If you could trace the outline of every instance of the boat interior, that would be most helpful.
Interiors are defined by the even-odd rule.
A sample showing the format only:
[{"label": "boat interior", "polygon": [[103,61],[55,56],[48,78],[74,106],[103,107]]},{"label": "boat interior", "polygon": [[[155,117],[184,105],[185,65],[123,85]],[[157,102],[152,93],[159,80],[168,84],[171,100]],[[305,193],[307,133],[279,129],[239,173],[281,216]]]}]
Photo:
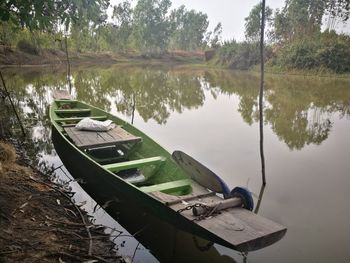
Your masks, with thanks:
[{"label": "boat interior", "polygon": [[[76,100],[56,99],[53,108],[53,114],[55,122],[59,125],[62,133],[86,155],[102,166],[106,170],[128,182],[136,186],[145,193],[160,192],[172,195],[186,195],[192,192],[191,181],[177,165],[171,159],[171,155],[153,141],[130,124],[97,108],[91,107]],[[86,117],[99,121],[112,120],[116,127],[107,131],[92,131],[78,130],[75,127],[78,122]]]}]

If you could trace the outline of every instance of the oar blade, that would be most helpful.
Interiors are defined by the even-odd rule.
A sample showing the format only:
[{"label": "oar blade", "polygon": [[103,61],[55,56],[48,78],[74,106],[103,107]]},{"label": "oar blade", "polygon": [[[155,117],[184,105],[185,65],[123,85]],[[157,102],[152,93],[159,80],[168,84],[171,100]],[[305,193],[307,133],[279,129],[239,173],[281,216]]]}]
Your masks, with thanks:
[{"label": "oar blade", "polygon": [[182,151],[174,151],[172,155],[177,164],[195,181],[199,184],[208,189],[214,192],[221,193],[225,196],[230,195],[230,191],[228,187],[224,181],[212,171],[196,160]]}]

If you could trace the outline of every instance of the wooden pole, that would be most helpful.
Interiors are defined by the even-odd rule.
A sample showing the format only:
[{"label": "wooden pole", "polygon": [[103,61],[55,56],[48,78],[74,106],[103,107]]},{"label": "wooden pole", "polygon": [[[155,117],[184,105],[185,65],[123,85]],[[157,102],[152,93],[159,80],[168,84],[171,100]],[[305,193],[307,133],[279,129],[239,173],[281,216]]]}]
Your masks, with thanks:
[{"label": "wooden pole", "polygon": [[69,86],[69,94],[71,95],[72,88],[71,81],[71,79],[70,64],[68,50],[68,46],[67,35],[65,35],[65,49],[66,53],[67,67],[67,79]]},{"label": "wooden pole", "polygon": [[134,119],[136,104],[136,100],[134,92],[132,95],[133,106],[132,104],[132,117],[131,124],[134,124]]},{"label": "wooden pole", "polygon": [[20,126],[22,133],[22,134],[24,138],[26,134],[22,123],[17,112],[13,102],[11,98],[10,94],[7,89],[4,78],[3,77],[1,70],[0,72],[0,76],[3,86],[5,93],[5,94],[9,99],[14,112]]},{"label": "wooden pole", "polygon": [[264,84],[264,40],[265,18],[265,0],[262,0],[261,13],[261,28],[260,49],[261,71],[260,87],[259,98],[259,119],[260,141],[260,155],[261,159],[262,179],[263,185],[266,185],[265,168],[264,148],[263,147],[263,122],[264,124],[263,115],[263,106]]},{"label": "wooden pole", "polygon": [[258,214],[262,200],[265,188],[265,186],[266,185],[262,184],[259,195],[258,200],[256,207],[254,211],[255,214]]}]

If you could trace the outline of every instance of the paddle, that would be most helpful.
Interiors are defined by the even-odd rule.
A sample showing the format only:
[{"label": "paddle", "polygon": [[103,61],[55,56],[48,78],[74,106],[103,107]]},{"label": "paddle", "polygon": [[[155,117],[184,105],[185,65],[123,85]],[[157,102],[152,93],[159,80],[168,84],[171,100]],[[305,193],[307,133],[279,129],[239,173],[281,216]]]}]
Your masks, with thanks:
[{"label": "paddle", "polygon": [[185,153],[181,151],[174,151],[172,155],[173,158],[180,167],[196,182],[202,186],[214,192],[218,193],[222,193],[225,199],[236,199],[234,200],[229,200],[224,205],[221,201],[220,206],[224,209],[228,207],[241,206],[251,211],[254,206],[254,202],[251,194],[249,190],[243,187],[238,186],[231,190],[229,188],[225,182],[217,175],[209,169],[199,162],[190,156]]},{"label": "paddle", "polygon": [[229,188],[225,182],[217,175],[209,169],[199,162],[190,156],[185,153],[181,151],[174,151],[172,155],[173,158],[180,167],[195,181],[202,186],[214,192],[223,194],[225,199],[230,197],[231,192]]}]

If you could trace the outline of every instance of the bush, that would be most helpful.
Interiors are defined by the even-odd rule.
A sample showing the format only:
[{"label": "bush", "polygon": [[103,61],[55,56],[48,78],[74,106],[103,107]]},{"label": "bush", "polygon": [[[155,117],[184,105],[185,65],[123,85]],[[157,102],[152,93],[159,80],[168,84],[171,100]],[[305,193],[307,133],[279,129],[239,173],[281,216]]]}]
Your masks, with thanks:
[{"label": "bush", "polygon": [[277,52],[277,59],[271,62],[275,65],[290,68],[302,69],[323,68],[329,69],[337,73],[341,73],[350,72],[350,36],[338,35],[334,32],[325,32],[300,40],[294,40],[293,42],[287,43],[285,45],[282,49]]},{"label": "bush", "polygon": [[344,43],[336,43],[332,45],[330,45],[319,50],[318,51],[318,58],[321,64],[327,68],[328,68],[338,73],[341,73],[350,72],[350,46],[348,46]]},{"label": "bush", "polygon": [[301,69],[310,69],[315,67],[320,66],[317,56],[317,51],[318,47],[315,43],[308,41],[298,41],[289,44],[282,48],[281,52],[278,56],[278,64],[287,67]]},{"label": "bush", "polygon": [[17,44],[17,48],[22,51],[27,53],[37,55],[39,52],[37,48],[26,40],[22,39],[23,40],[19,40]]},{"label": "bush", "polygon": [[[258,43],[252,43],[246,42],[238,43],[234,42],[226,43],[217,51],[214,59],[216,63],[233,69],[239,69],[244,70],[248,69],[254,65],[260,63],[260,54],[259,47]],[[269,55],[269,52],[265,53]]]}]

